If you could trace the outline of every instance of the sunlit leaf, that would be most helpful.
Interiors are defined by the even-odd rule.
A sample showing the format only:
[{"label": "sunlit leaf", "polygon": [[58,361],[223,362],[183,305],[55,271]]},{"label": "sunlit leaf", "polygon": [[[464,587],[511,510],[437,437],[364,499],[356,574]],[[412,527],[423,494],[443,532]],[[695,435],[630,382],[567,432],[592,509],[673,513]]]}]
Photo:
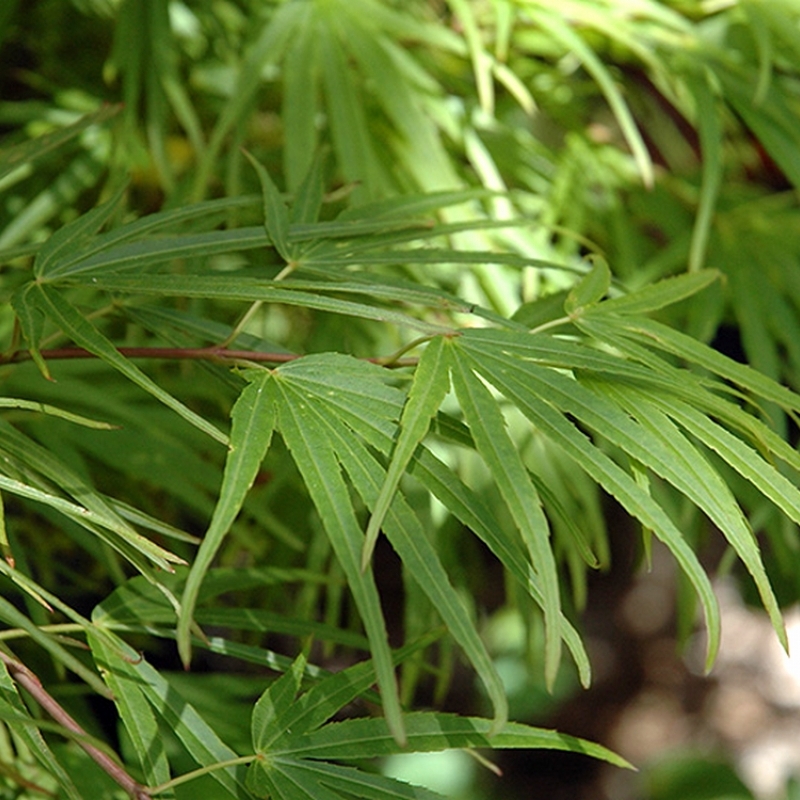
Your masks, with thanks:
[{"label": "sunlit leaf", "polygon": [[404,472],[416,448],[427,432],[431,421],[449,388],[449,375],[448,350],[442,338],[435,338],[425,349],[415,371],[413,380],[400,422],[399,435],[385,479],[368,524],[362,559],[362,569],[368,564],[384,518]]}]

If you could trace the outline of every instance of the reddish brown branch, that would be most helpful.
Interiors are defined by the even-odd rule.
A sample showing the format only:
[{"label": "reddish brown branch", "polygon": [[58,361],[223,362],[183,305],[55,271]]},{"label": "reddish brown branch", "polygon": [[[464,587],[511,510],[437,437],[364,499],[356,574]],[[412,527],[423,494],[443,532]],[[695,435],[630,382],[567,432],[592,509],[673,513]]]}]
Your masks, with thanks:
[{"label": "reddish brown branch", "polygon": [[[222,347],[190,348],[162,347],[118,347],[118,352],[125,357],[134,358],[177,360],[246,361],[264,363],[287,363],[302,357],[296,354],[267,352],[244,350],[233,350]],[[71,346],[40,351],[42,358],[48,360],[82,359],[97,358],[94,354],[83,348]],[[386,358],[370,358],[366,361],[394,367],[416,365],[417,358],[399,358],[388,363]],[[0,363],[17,363],[31,360],[32,356],[29,350],[20,350],[7,357],[0,359]]]},{"label": "reddish brown branch", "polygon": [[133,779],[124,768],[106,753],[90,743],[86,732],[56,700],[45,690],[37,676],[23,664],[0,651],[0,659],[6,666],[11,677],[30,694],[51,717],[66,729],[75,734],[77,744],[116,782],[132,796],[133,800],[151,800],[151,796],[146,788]]}]

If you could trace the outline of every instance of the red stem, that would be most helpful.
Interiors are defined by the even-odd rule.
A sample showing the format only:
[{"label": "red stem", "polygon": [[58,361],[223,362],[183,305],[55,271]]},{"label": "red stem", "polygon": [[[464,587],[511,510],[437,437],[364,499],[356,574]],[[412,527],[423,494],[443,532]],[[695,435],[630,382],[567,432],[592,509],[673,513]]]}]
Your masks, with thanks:
[{"label": "red stem", "polygon": [[[207,360],[244,361],[270,363],[287,363],[302,357],[296,354],[267,352],[244,350],[232,350],[222,347],[190,348],[150,347],[118,347],[117,351],[125,357],[137,358],[177,360]],[[95,358],[94,354],[84,348],[76,347],[64,347],[39,351],[44,360],[55,360]],[[0,363],[17,363],[31,360],[32,356],[29,350],[20,350],[0,359]],[[417,358],[400,358],[391,362],[391,366],[411,366],[417,363]],[[368,362],[381,364],[386,362],[384,358],[368,358]]]},{"label": "red stem", "polygon": [[6,666],[13,679],[29,693],[52,718],[66,729],[77,735],[76,742],[109,776],[131,795],[134,800],[151,800],[151,796],[146,788],[133,779],[124,769],[106,753],[87,741],[88,734],[54,698],[45,690],[37,676],[23,664],[0,651],[0,659]]}]

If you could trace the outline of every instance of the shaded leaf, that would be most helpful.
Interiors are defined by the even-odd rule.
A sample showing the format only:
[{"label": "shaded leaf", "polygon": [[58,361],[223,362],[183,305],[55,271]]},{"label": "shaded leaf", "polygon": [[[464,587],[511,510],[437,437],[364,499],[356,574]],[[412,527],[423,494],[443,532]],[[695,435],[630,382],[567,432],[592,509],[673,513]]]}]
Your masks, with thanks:
[{"label": "shaded leaf", "polygon": [[226,460],[222,483],[213,516],[188,575],[182,596],[180,617],[177,630],[179,651],[184,665],[188,666],[191,657],[190,634],[194,610],[201,583],[212,561],[240,510],[248,493],[254,482],[270,444],[276,421],[275,398],[271,373],[265,370],[251,370],[244,374],[249,383],[242,391],[231,412],[232,422],[229,451]]}]

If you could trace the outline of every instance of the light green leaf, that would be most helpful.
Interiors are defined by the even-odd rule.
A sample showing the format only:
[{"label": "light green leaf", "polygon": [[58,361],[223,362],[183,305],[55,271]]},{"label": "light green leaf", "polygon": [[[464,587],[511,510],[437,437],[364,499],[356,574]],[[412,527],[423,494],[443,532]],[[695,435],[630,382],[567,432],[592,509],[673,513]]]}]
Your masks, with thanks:
[{"label": "light green leaf", "polygon": [[[535,369],[523,361],[479,348],[474,357],[475,366],[548,437],[575,461],[576,465],[587,473],[621,503],[630,513],[655,532],[671,551],[688,576],[698,593],[704,608],[709,635],[707,665],[709,669],[713,663],[719,646],[720,625],[718,605],[709,580],[693,552],[665,511],[623,470],[597,447],[556,408],[552,406],[550,396],[557,373],[552,370]],[[465,335],[459,338],[459,347],[471,350],[472,338]],[[545,380],[537,387],[536,375]]]},{"label": "light green leaf", "polygon": [[492,60],[485,50],[483,44],[483,38],[473,11],[472,5],[464,0],[448,0],[448,4],[457,16],[468,45],[477,87],[478,97],[482,110],[490,115],[494,115],[494,94],[492,80],[491,66]]},{"label": "light green leaf", "polygon": [[84,116],[75,122],[62,128],[0,151],[0,180],[15,170],[42,157],[77,137],[92,126],[104,123],[120,111],[121,105],[106,104],[94,112]]},{"label": "light green leaf", "polygon": [[312,225],[318,221],[323,199],[323,176],[325,161],[325,152],[317,152],[296,192],[291,210],[291,224],[296,225]]},{"label": "light green leaf", "polygon": [[[323,417],[329,421],[332,413],[378,451],[388,456],[395,442],[397,420],[401,414],[404,398],[400,391],[387,385],[386,372],[373,365],[336,355],[327,354],[300,359],[280,370],[283,375],[289,377],[307,396],[316,396],[322,401]],[[409,469],[460,520],[486,543],[539,605],[543,606],[543,597],[539,582],[518,540],[498,534],[496,521],[477,495],[462,483],[454,473],[422,446],[415,454]],[[562,614],[562,629],[565,640],[576,661],[583,685],[589,685],[590,668],[586,652],[576,630]],[[511,340],[509,336],[502,336],[503,341]],[[475,330],[476,335],[489,333]]]},{"label": "light green leaf", "polygon": [[554,556],[549,542],[549,526],[542,510],[540,499],[519,454],[508,433],[500,406],[474,372],[475,364],[466,358],[457,346],[454,353],[452,376],[453,385],[479,453],[491,472],[519,530],[542,588],[545,623],[545,676],[548,687],[552,688],[560,665],[561,645],[561,610],[558,575]]},{"label": "light green leaf", "polygon": [[611,109],[630,148],[645,186],[649,188],[654,184],[653,163],[646,145],[620,89],[608,68],[598,56],[586,43],[561,14],[553,9],[534,9],[530,5],[526,10],[538,25],[569,52],[579,59],[587,71],[597,82]]},{"label": "light green leaf", "polygon": [[427,345],[417,365],[401,419],[397,441],[385,478],[368,524],[362,557],[362,570],[369,563],[383,520],[402,477],[417,447],[427,433],[431,423],[449,388],[449,350],[443,337],[437,337]]},{"label": "light green leaf", "polygon": [[190,570],[182,596],[182,608],[177,630],[179,652],[184,665],[188,667],[191,657],[190,632],[199,589],[206,572],[240,510],[248,493],[254,482],[270,444],[276,420],[275,399],[271,373],[266,370],[250,370],[245,375],[249,383],[242,391],[231,412],[232,424],[229,449],[218,499],[211,522]]},{"label": "light green leaf", "polygon": [[687,79],[686,83],[695,100],[695,113],[700,139],[702,171],[702,178],[699,201],[691,240],[688,263],[688,273],[695,273],[701,269],[705,260],[716,202],[722,182],[724,169],[723,160],[723,133],[718,104],[705,75]]},{"label": "light green leaf", "polygon": [[0,398],[0,408],[16,408],[33,411],[61,418],[74,423],[87,427],[102,430],[111,430],[117,427],[117,426],[104,422],[91,419],[48,404],[16,398],[6,398]]},{"label": "light green leaf", "polygon": [[[414,217],[451,206],[465,204],[495,196],[497,194],[485,188],[469,188],[452,191],[436,191],[421,193],[410,193],[348,207],[337,217],[337,222],[354,221],[358,220],[371,221],[381,220],[388,225],[383,230],[390,230],[389,225],[392,221],[401,221],[407,225]],[[420,225],[418,219],[415,224]]]}]

